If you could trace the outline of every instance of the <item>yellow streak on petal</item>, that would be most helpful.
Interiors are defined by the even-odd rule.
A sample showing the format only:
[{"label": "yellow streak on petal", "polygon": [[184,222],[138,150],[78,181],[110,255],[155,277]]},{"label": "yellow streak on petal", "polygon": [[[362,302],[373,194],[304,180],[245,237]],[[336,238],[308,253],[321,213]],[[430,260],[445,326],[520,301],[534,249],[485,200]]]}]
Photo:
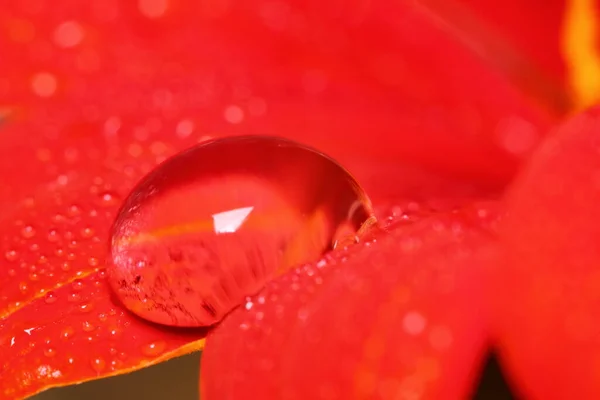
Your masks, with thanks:
[{"label": "yellow streak on petal", "polygon": [[598,17],[595,5],[595,0],[568,0],[566,4],[565,17],[564,15],[561,49],[567,65],[569,82],[574,93],[575,108],[583,108],[589,106],[600,100],[600,55],[597,50],[596,42],[599,34],[598,23]]}]

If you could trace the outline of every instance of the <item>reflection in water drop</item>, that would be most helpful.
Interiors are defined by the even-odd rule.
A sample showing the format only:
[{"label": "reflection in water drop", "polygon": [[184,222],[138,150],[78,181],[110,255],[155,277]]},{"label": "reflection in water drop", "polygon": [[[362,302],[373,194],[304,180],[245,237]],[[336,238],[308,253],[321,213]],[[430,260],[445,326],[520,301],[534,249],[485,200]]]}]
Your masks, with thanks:
[{"label": "reflection in water drop", "polygon": [[142,180],[127,198],[118,215],[112,230],[109,276],[112,287],[125,306],[142,317],[158,323],[182,326],[205,326],[217,322],[247,296],[260,290],[269,279],[292,266],[317,259],[326,251],[346,241],[339,234],[354,238],[375,223],[369,199],[351,175],[332,159],[308,147],[279,138],[256,136],[244,136],[205,142],[168,160]]}]

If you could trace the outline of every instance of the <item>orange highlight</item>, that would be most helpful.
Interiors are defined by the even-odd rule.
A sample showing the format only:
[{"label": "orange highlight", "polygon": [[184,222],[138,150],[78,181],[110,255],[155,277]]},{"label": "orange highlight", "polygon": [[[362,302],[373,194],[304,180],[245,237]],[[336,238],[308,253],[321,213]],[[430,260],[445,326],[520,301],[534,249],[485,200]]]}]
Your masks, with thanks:
[{"label": "orange highlight", "polygon": [[600,100],[600,56],[598,52],[596,42],[599,32],[598,28],[597,13],[594,0],[567,0],[563,28],[561,48],[568,70],[568,78],[573,94],[575,107],[580,109],[590,106]]}]

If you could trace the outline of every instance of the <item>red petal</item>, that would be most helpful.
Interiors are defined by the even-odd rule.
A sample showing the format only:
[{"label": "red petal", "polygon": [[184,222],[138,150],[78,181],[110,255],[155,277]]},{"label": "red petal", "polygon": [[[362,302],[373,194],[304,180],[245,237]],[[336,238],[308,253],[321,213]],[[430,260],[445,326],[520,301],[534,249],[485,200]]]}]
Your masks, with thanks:
[{"label": "red petal", "polygon": [[391,232],[344,252],[335,253],[315,265],[304,266],[272,282],[258,295],[248,299],[245,306],[233,312],[209,335],[203,355],[201,385],[203,399],[241,398],[248,392],[261,399],[377,399],[403,397],[436,398],[464,398],[471,388],[479,359],[487,343],[487,303],[484,277],[494,251],[490,239],[489,224],[494,222],[495,204],[485,204],[461,213],[432,216],[410,225],[396,225],[390,228]]},{"label": "red petal", "polygon": [[600,398],[600,329],[595,321],[600,311],[600,247],[598,243],[600,236],[600,209],[597,202],[600,197],[599,114],[596,110],[577,117],[566,124],[538,150],[509,195],[509,211],[504,230],[504,239],[510,256],[498,280],[497,295],[502,301],[501,323],[503,352],[512,376],[530,397],[535,399]]},{"label": "red petal", "polygon": [[[339,158],[360,176],[375,177],[370,185],[376,197],[388,198],[387,193],[408,191],[402,172],[395,176],[398,160],[429,166],[450,175],[471,175],[491,186],[501,186],[512,176],[520,158],[529,151],[546,129],[550,118],[495,71],[411,2],[373,2],[364,10],[360,4],[323,6],[323,1],[307,0],[298,4],[278,3],[283,8],[269,9],[270,2],[254,1],[219,10],[202,8],[205,2],[173,0],[164,16],[153,20],[142,15],[135,2],[26,1],[9,0],[0,11],[0,52],[4,58],[0,66],[0,114],[9,114],[0,149],[0,174],[3,178],[0,193],[2,251],[18,259],[0,268],[0,310],[4,340],[11,341],[21,320],[38,321],[36,312],[45,293],[55,288],[61,299],[73,279],[96,273],[104,259],[108,228],[118,204],[135,180],[167,156],[208,136],[251,132],[283,135],[313,144]],[[159,334],[155,327],[130,322],[150,342]],[[63,375],[59,384],[97,377],[81,369],[81,375]],[[110,306],[109,291],[105,287],[97,299],[98,311]],[[360,170],[360,160],[377,160],[379,171]],[[31,394],[49,383],[45,381],[20,391],[22,395]],[[50,366],[62,369],[66,352],[61,351]],[[33,375],[42,362],[36,358],[25,366]],[[130,357],[125,369],[142,366],[137,357]],[[277,27],[278,12],[283,12],[288,23]],[[46,337],[35,337],[32,343],[40,348]],[[9,346],[3,360],[16,357]],[[68,316],[69,307],[55,311]],[[418,191],[410,194],[428,196]]]},{"label": "red petal", "polygon": [[[72,0],[57,8],[44,1],[37,3],[40,10],[33,12],[29,3],[13,0],[0,15],[7,26],[18,25],[20,31],[36,30],[33,37],[0,43],[0,48],[6,59],[1,68],[8,103],[35,119],[35,127],[42,133],[55,134],[67,120],[120,118],[132,112],[151,113],[157,118],[194,118],[202,133],[252,131],[303,138],[346,162],[350,154],[389,160],[408,159],[457,172],[505,178],[515,170],[515,155],[520,157],[534,146],[538,137],[544,134],[547,118],[485,62],[464,47],[462,41],[411,2],[374,2],[324,6],[321,1],[309,0],[294,4],[257,1],[212,12],[199,2],[171,1],[164,16],[148,20],[132,2],[110,2],[104,7]],[[83,31],[83,40],[71,48],[61,48],[57,36],[66,21],[74,20]],[[47,88],[49,76],[38,73],[50,73],[58,87],[48,98],[39,96]],[[244,117],[242,123],[232,125],[227,110]]]},{"label": "red petal", "polygon": [[[491,28],[501,33],[504,38],[510,41],[511,45],[528,55],[551,76],[558,82],[564,81],[566,77],[566,70],[561,47],[561,37],[563,26],[564,13],[570,1],[560,0],[544,1],[543,5],[538,2],[507,1],[499,2],[468,0],[456,0],[456,3],[466,5],[482,21],[487,22]],[[436,0],[425,0],[431,2]]]},{"label": "red petal", "polygon": [[0,356],[1,398],[19,398],[30,395],[47,387],[68,385],[92,378],[121,374],[184,354],[202,347],[205,330],[174,330],[150,325],[145,321],[134,318],[110,297],[103,272],[98,272],[74,281],[46,294],[42,297],[28,303],[26,307],[14,312],[8,320],[0,321]]}]

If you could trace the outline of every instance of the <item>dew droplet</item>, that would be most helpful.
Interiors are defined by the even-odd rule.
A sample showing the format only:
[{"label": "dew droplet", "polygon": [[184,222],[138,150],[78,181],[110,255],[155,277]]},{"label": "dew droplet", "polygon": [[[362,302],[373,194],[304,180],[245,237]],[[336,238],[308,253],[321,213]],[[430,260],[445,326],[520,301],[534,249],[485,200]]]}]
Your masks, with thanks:
[{"label": "dew droplet", "polygon": [[91,332],[95,330],[96,328],[93,324],[88,321],[84,321],[82,324],[82,329],[86,332]]},{"label": "dew droplet", "polygon": [[65,339],[70,339],[75,332],[73,328],[71,327],[66,327],[61,331],[60,336],[61,338],[67,340]]},{"label": "dew droplet", "polygon": [[81,214],[81,208],[77,205],[71,205],[68,209],[67,214],[72,217],[77,216]]},{"label": "dew droplet", "polygon": [[93,303],[83,303],[79,305],[79,310],[83,313],[87,313],[91,312],[94,308]]},{"label": "dew droplet", "polygon": [[44,354],[45,356],[51,358],[49,357],[54,357],[56,354],[56,350],[52,347],[48,347],[44,349]]},{"label": "dew droplet", "polygon": [[340,225],[345,224],[351,228],[352,237],[365,231],[366,224],[375,225],[370,201],[351,174],[329,157],[306,146],[280,138],[257,136],[244,136],[204,142],[166,161],[142,180],[125,201],[113,226],[108,269],[109,282],[124,305],[142,317],[158,323],[183,326],[205,326],[217,322],[248,295],[257,292],[270,277],[293,266],[318,259],[337,242],[336,233]]},{"label": "dew droplet", "polygon": [[141,14],[148,18],[152,18],[153,19],[162,17],[166,12],[169,6],[169,0],[138,0],[138,6]]},{"label": "dew droplet", "polygon": [[119,203],[119,197],[115,193],[109,192],[105,192],[101,193],[99,197],[100,197],[101,204],[106,207],[110,207],[115,205]]},{"label": "dew droplet", "polygon": [[84,33],[82,28],[80,24],[76,21],[66,21],[61,24],[55,29],[54,34],[54,42],[59,46],[64,48],[68,48],[76,46],[82,41]]},{"label": "dew droplet", "polygon": [[14,250],[8,250],[7,252],[6,250],[5,256],[6,260],[10,262],[15,261],[18,259],[18,253]]},{"label": "dew droplet", "polygon": [[99,358],[93,358],[91,361],[91,365],[92,369],[98,373],[104,372],[106,365],[105,361],[101,358],[97,357]]},{"label": "dew droplet", "polygon": [[25,238],[27,239],[31,238],[35,236],[35,230],[32,226],[26,225],[28,226],[23,227],[21,231],[21,235]]},{"label": "dew droplet", "polygon": [[78,302],[81,300],[81,296],[80,294],[76,292],[71,292],[68,297],[68,301],[74,303]]},{"label": "dew droplet", "polygon": [[72,289],[75,291],[81,291],[83,288],[83,282],[79,279],[75,279],[72,283]]},{"label": "dew droplet", "polygon": [[52,304],[56,302],[57,301],[57,297],[55,293],[52,291],[48,291],[45,295],[44,300],[46,304]]},{"label": "dew droplet", "polygon": [[81,235],[84,238],[89,238],[93,236],[94,234],[94,230],[91,228],[87,227],[83,229],[82,228]]},{"label": "dew droplet", "polygon": [[165,351],[166,347],[166,343],[163,341],[155,341],[157,342],[153,342],[143,345],[141,350],[144,355],[150,357],[155,357],[160,355]]},{"label": "dew droplet", "polygon": [[34,75],[31,79],[31,86],[34,93],[40,97],[51,97],[56,92],[57,88],[57,81],[56,77],[52,74],[47,72],[41,72]]}]

